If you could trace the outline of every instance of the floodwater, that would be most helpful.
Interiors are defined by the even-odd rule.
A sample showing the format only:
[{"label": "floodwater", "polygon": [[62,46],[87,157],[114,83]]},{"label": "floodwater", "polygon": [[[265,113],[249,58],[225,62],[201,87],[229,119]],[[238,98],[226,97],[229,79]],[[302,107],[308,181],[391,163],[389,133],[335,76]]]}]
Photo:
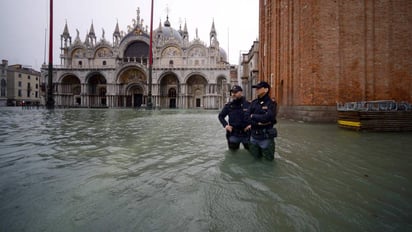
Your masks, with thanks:
[{"label": "floodwater", "polygon": [[227,150],[224,131],[217,119],[217,111],[145,111],[113,109],[105,110],[71,109],[50,111],[44,110],[23,110],[19,108],[0,108],[0,231],[358,231],[412,231],[412,133],[379,133],[357,132],[340,129],[334,124],[318,124],[304,123],[281,119],[277,126],[280,135],[276,140],[276,157],[274,162],[254,159],[244,148],[234,153]]}]

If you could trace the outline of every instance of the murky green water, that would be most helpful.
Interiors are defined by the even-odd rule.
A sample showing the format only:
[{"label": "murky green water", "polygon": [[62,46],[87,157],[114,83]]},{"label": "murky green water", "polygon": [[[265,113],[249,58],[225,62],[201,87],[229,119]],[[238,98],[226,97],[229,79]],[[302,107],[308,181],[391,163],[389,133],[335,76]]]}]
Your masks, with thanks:
[{"label": "murky green water", "polygon": [[339,129],[333,124],[311,124],[280,120],[278,127],[277,152],[275,162],[256,160],[244,150],[234,153],[227,151],[224,131],[217,121],[217,111],[158,111],[150,112],[130,110],[22,110],[18,108],[0,108],[0,231],[412,231],[412,133],[360,133]]}]

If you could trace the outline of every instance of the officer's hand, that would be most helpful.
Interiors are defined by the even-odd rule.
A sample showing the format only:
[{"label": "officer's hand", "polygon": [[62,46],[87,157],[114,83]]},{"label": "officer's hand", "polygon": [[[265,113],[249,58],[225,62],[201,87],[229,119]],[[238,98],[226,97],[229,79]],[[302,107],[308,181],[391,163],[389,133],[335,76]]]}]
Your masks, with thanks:
[{"label": "officer's hand", "polygon": [[226,125],[225,128],[228,132],[232,132],[233,127],[229,125]]},{"label": "officer's hand", "polygon": [[244,131],[247,131],[251,129],[251,125],[247,125],[249,126],[245,127]]}]

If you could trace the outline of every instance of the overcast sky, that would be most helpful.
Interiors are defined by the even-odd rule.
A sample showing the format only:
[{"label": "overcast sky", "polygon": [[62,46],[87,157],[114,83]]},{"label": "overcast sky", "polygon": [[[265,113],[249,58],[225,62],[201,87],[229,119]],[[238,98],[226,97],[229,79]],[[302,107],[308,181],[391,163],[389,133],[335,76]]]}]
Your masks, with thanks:
[{"label": "overcast sky", "polygon": [[[178,31],[180,22],[183,26],[186,19],[190,40],[194,39],[197,27],[200,39],[209,45],[209,33],[214,19],[220,45],[229,55],[230,64],[238,64],[240,53],[248,51],[253,43],[258,37],[258,0],[154,0],[154,18],[153,29],[157,28],[160,21],[164,22],[168,13],[171,26]],[[100,39],[102,35],[102,27],[105,31],[105,38],[112,43],[112,36],[117,20],[121,30],[127,32],[127,26],[132,24],[132,19],[136,18],[136,11],[139,6],[141,16],[144,20],[144,24],[150,26],[150,0],[54,0],[54,59],[53,64],[60,64],[60,36],[63,31],[66,19],[73,42],[76,36],[76,28],[80,33],[80,37],[83,42],[93,20],[96,36]],[[28,65],[35,69],[39,70],[44,61],[45,31],[48,27],[49,9],[49,0],[0,0],[1,17],[0,24],[0,59],[8,59],[10,64],[18,64]],[[48,63],[48,52],[46,52],[46,63]],[[48,42],[48,30],[47,32],[47,44]]]}]

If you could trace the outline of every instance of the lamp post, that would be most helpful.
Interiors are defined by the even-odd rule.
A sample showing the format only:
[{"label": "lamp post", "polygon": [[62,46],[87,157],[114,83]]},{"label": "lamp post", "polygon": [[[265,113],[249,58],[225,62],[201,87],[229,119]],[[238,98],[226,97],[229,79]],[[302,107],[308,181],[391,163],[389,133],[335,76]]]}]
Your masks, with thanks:
[{"label": "lamp post", "polygon": [[49,39],[49,55],[48,74],[47,91],[47,95],[46,108],[49,109],[53,109],[54,107],[53,90],[53,64],[52,66],[53,60],[53,0],[50,0],[50,12]]},{"label": "lamp post", "polygon": [[154,0],[151,0],[151,10],[150,29],[150,33],[149,52],[149,79],[148,94],[147,109],[151,110],[152,108],[153,110],[152,95],[152,66],[153,60],[152,43],[153,37],[152,39],[153,29],[153,5]]}]

